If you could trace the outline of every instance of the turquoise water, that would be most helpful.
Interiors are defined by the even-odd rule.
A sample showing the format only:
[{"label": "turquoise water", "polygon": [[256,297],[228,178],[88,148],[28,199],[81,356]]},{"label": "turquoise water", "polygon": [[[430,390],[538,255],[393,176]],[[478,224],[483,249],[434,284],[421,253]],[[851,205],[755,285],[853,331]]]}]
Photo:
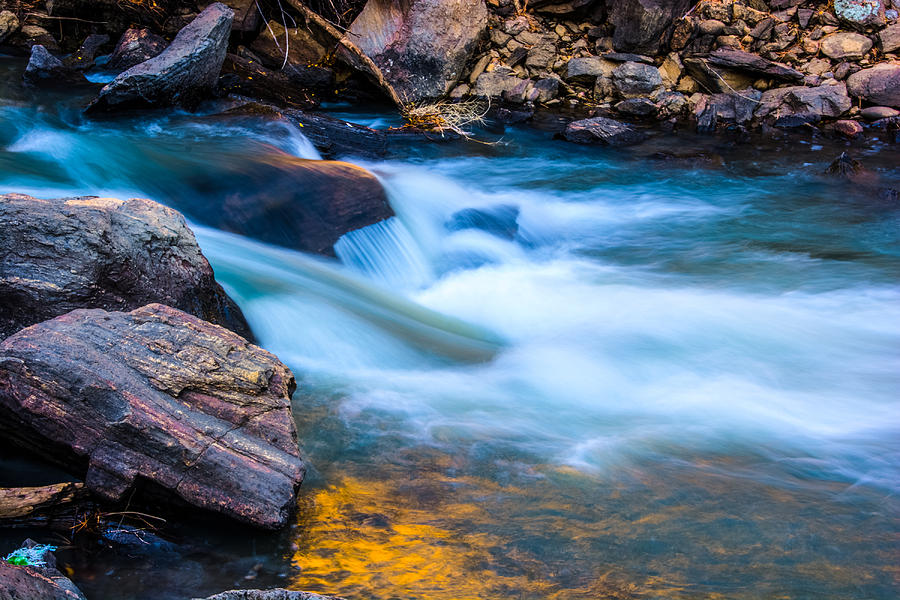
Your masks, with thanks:
[{"label": "turquoise water", "polygon": [[[284,586],[360,598],[896,598],[900,592],[897,558],[900,547],[900,205],[880,195],[880,188],[900,188],[897,147],[878,142],[848,149],[876,173],[870,186],[839,183],[819,175],[844,146],[813,138],[759,143],[695,137],[662,138],[628,151],[570,146],[542,131],[515,129],[479,133],[487,143],[413,144],[382,161],[347,158],[379,175],[397,217],[346,236],[336,245],[337,260],[312,257],[203,226],[217,199],[204,184],[213,179],[246,191],[248,164],[283,154],[319,159],[299,129],[255,117],[223,116],[218,105],[196,115],[168,111],[90,123],[77,111],[84,99],[22,90],[8,82],[0,100],[0,190],[49,197],[72,193],[148,197],[186,212],[219,278],[243,309],[261,343],[293,368],[300,384],[294,400],[303,453],[311,465],[293,528],[276,536],[183,522],[170,528],[175,546],[126,551],[81,547],[60,554],[89,598],[184,598],[234,587]],[[491,229],[463,227],[469,208],[500,215]],[[373,125],[392,124],[389,114],[342,112],[340,116]],[[0,61],[9,82],[21,64]]]}]

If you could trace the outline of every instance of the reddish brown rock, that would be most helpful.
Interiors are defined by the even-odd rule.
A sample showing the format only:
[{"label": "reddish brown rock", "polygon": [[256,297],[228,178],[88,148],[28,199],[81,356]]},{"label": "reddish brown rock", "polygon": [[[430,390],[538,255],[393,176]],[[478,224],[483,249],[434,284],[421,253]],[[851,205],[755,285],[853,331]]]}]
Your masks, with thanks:
[{"label": "reddish brown rock", "polygon": [[61,315],[78,308],[103,308],[109,310],[130,310],[152,302],[164,303],[226,327],[245,337],[253,337],[240,310],[215,281],[213,272],[181,214],[150,200],[135,199],[124,201],[106,198],[87,197],[44,200],[18,194],[0,195],[0,300],[0,339],[25,327]]},{"label": "reddish brown rock", "polygon": [[164,38],[153,33],[147,29],[129,29],[122,36],[118,42],[106,65],[108,69],[115,71],[123,71],[159,55],[168,45]]},{"label": "reddish brown rock", "polygon": [[127,313],[80,309],[21,331],[0,344],[0,430],[10,440],[45,452],[74,471],[84,471],[87,489],[107,500],[122,500],[141,480],[174,494],[190,504],[266,529],[286,525],[304,474],[289,398],[296,387],[291,371],[274,356],[227,330],[167,306],[152,304]]},{"label": "reddish brown rock", "polygon": [[847,138],[854,138],[863,133],[863,127],[859,122],[852,120],[839,120],[834,123],[834,131],[840,135]]}]

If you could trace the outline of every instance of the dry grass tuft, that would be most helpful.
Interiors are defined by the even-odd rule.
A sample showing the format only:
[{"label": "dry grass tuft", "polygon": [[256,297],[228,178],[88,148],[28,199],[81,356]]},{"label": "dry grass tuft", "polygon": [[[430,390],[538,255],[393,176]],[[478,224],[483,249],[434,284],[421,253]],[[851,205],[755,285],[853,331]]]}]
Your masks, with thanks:
[{"label": "dry grass tuft", "polygon": [[401,107],[401,115],[406,122],[407,126],[442,133],[451,132],[467,138],[472,134],[466,129],[473,125],[478,125],[483,123],[490,108],[490,103],[477,99],[458,102],[452,102],[443,100],[425,104],[406,104]]}]

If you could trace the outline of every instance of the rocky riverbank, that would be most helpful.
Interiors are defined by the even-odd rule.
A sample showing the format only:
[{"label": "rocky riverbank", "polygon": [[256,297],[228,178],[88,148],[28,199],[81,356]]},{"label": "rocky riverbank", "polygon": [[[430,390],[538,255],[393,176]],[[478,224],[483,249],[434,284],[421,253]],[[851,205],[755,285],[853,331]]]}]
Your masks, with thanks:
[{"label": "rocky riverbank", "polygon": [[[236,94],[289,107],[311,109],[324,100],[381,97],[395,103],[416,128],[440,128],[448,123],[437,106],[430,118],[409,110],[447,101],[478,101],[504,121],[545,123],[548,112],[562,123],[590,117],[613,119],[640,128],[755,131],[816,129],[850,139],[869,129],[896,138],[900,112],[900,20],[889,0],[829,4],[803,0],[667,2],[540,1],[522,4],[513,0],[461,0],[449,3],[419,0],[402,9],[390,3],[354,3],[342,31],[300,2],[261,3],[233,0],[207,9],[199,20],[193,20],[204,5],[187,2],[168,3],[152,11],[138,4],[116,8],[75,1],[53,4],[53,13],[4,11],[0,43],[33,54],[28,78],[35,84],[78,79],[108,35],[119,43],[104,45],[112,54],[102,67],[121,74],[101,90],[91,110],[119,109],[138,102],[148,107],[176,103],[193,107],[203,96]],[[61,40],[43,26],[55,18],[90,22],[102,16],[104,24],[67,26]],[[633,143],[643,136],[576,135],[570,139],[616,144]],[[73,55],[55,57],[65,46],[79,47]],[[82,44],[85,26],[94,33]]]}]

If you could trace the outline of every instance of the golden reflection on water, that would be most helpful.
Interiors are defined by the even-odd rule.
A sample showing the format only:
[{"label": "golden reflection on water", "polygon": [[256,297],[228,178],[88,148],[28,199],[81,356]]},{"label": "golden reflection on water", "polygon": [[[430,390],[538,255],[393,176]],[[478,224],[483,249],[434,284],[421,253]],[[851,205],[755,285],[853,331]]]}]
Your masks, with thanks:
[{"label": "golden reflection on water", "polygon": [[900,548],[896,515],[872,516],[854,524],[858,507],[823,504],[819,495],[691,470],[670,481],[661,473],[631,472],[627,483],[603,483],[568,469],[544,468],[533,480],[504,485],[485,477],[449,477],[438,471],[375,479],[348,477],[307,497],[301,509],[291,588],[333,593],[351,598],[460,600],[500,598],[570,600],[593,598],[793,598],[822,589],[865,590],[867,582],[883,590],[885,585],[899,585],[895,551]]}]

